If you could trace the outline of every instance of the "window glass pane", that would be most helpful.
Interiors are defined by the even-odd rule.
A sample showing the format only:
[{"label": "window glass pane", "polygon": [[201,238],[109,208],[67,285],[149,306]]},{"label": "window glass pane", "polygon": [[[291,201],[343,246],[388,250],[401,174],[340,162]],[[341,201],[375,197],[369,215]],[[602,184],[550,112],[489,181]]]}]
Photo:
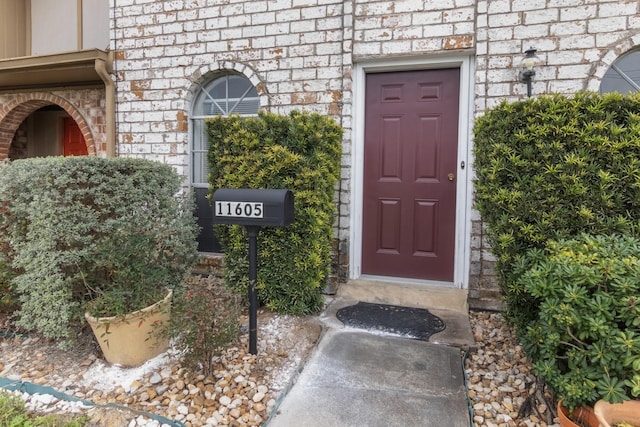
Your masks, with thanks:
[{"label": "window glass pane", "polygon": [[248,80],[242,77],[238,76],[229,76],[228,85],[228,98],[234,98],[239,99],[248,94],[250,96],[257,96],[257,91]]},{"label": "window glass pane", "polygon": [[205,127],[204,119],[194,119],[192,122],[193,129],[193,133],[192,135],[193,139],[192,148],[194,150],[206,150],[208,146],[208,142]]},{"label": "window glass pane", "polygon": [[600,92],[603,93],[615,92],[626,93],[640,91],[640,50],[627,53],[616,60],[605,74],[601,83]]},{"label": "window glass pane", "polygon": [[212,82],[206,87],[204,89],[209,95],[211,97],[215,99],[225,99],[227,96],[227,77],[223,77],[217,79]]},{"label": "window glass pane", "polygon": [[247,115],[251,115],[256,114],[259,108],[259,98],[245,98],[241,101],[235,104],[232,111],[234,114]]},{"label": "window glass pane", "polygon": [[193,184],[207,184],[208,168],[207,157],[208,141],[204,119],[197,119],[192,121],[193,125],[193,131],[192,168],[192,180]]},{"label": "window glass pane", "polygon": [[207,84],[202,88],[196,97],[193,111],[195,116],[210,116],[236,114],[248,114],[252,115],[257,113],[260,106],[258,93],[249,80],[241,76],[235,75],[227,75],[218,78]]},{"label": "window glass pane", "polygon": [[196,215],[202,230],[198,237],[199,251],[206,252],[217,252],[221,250],[218,242],[213,232],[212,211],[206,197],[209,192],[208,185],[208,172],[207,152],[209,144],[206,129],[205,117],[209,117],[234,114],[245,115],[256,115],[260,107],[260,100],[258,92],[249,80],[242,76],[234,74],[229,74],[217,78],[203,85],[195,96],[192,107],[191,176],[192,184],[195,188],[197,204]]},{"label": "window glass pane", "polygon": [[193,152],[193,185],[207,184],[207,179],[208,169],[206,161],[206,152]]}]

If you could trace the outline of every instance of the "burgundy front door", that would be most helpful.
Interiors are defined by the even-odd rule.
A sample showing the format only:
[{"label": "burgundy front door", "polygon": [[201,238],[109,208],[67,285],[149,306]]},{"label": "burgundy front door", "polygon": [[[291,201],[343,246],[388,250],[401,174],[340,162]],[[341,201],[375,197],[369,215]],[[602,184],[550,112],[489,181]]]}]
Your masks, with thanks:
[{"label": "burgundy front door", "polygon": [[390,276],[453,282],[454,263],[459,84],[459,69],[438,69],[434,70],[410,71],[366,74],[364,166],[362,274]]}]

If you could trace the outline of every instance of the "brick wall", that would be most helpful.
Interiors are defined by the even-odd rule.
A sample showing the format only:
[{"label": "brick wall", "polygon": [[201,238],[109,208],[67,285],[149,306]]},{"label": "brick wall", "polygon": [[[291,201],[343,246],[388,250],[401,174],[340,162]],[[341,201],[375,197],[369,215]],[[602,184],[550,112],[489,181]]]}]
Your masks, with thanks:
[{"label": "brick wall", "polygon": [[189,111],[197,88],[215,73],[226,70],[239,72],[251,80],[261,97],[261,109],[284,115],[294,109],[318,112],[334,118],[345,129],[342,161],[343,175],[336,192],[340,206],[336,229],[334,274],[342,280],[347,278],[349,206],[351,114],[351,96],[350,27],[343,24],[349,21],[350,3],[339,0],[263,0],[219,2],[195,1],[158,1],[130,0],[117,2],[117,6],[111,10],[117,91],[117,121],[118,155],[142,156],[174,165],[178,171],[187,176],[189,172]]},{"label": "brick wall", "polygon": [[586,2],[577,0],[494,0],[477,2],[476,59],[476,112],[481,112],[504,100],[515,101],[526,95],[526,86],[517,80],[519,62],[524,56],[523,52],[532,45],[544,63],[537,71],[533,83],[533,94],[569,94],[584,90],[599,90],[600,80],[611,64],[618,56],[635,47],[640,46],[640,3],[636,0],[602,0]]},{"label": "brick wall", "polygon": [[[537,55],[542,59],[542,65],[538,67],[532,85],[532,96],[543,94],[569,94],[584,90],[598,91],[601,79],[617,57],[635,47],[640,47],[640,3],[636,0],[603,0],[588,2],[576,0],[493,0],[477,2],[476,10],[475,81],[475,111],[477,115],[505,100],[516,101],[526,96],[526,86],[518,81],[518,67],[526,49],[532,46],[538,50]],[[471,303],[479,306],[492,305],[499,294],[496,284],[494,267],[495,259],[486,240],[485,229],[478,212],[473,212],[472,221],[471,267],[469,288]]]},{"label": "brick wall", "polygon": [[353,54],[355,59],[387,57],[412,56],[428,53],[440,53],[456,50],[473,48],[475,27],[474,23],[475,11],[475,0],[421,1],[371,1],[357,0],[355,4],[353,30]]},{"label": "brick wall", "polygon": [[[262,109],[285,114],[294,108],[315,111],[331,116],[344,127],[343,178],[339,187],[340,217],[336,226],[337,241],[334,248],[342,276],[346,277],[349,224],[353,113],[353,64],[386,58],[420,58],[451,54],[472,57],[475,71],[471,84],[474,114],[478,115],[503,100],[519,100],[526,95],[526,86],[517,80],[517,66],[527,48],[535,46],[544,63],[537,71],[533,84],[533,94],[570,93],[584,89],[597,90],[600,80],[610,65],[619,55],[640,44],[640,4],[635,0],[605,0],[586,2],[579,0],[354,0],[228,0],[224,2],[200,0],[119,0],[111,10],[112,46],[116,54],[118,151],[120,155],[149,157],[171,164],[186,176],[188,172],[190,102],[196,89],[207,77],[220,70],[235,70],[250,78],[261,96]],[[470,297],[480,303],[496,299],[494,261],[487,243],[481,218],[474,210],[471,214]]]},{"label": "brick wall", "polygon": [[[20,127],[28,116],[39,108],[50,105],[57,105],[63,108],[77,123],[86,141],[89,155],[106,156],[106,128],[105,105],[105,89],[66,89],[49,91],[0,94],[0,161],[8,156],[10,147],[16,155],[21,155],[25,147],[20,148],[27,136],[25,126]],[[18,145],[13,146],[12,141]]]},{"label": "brick wall", "polygon": [[23,121],[16,131],[14,136],[12,140],[9,152],[9,158],[13,160],[18,159],[23,159],[28,157],[28,138],[27,121]]},{"label": "brick wall", "polygon": [[188,171],[188,115],[194,91],[211,74],[220,70],[235,70],[250,78],[258,90],[263,108],[283,115],[294,109],[305,109],[329,115],[341,123],[344,74],[342,55],[342,15],[344,6],[342,1],[259,0],[239,2],[175,1],[155,1],[130,0],[117,2],[117,7],[112,10],[112,25],[115,29],[116,68],[118,100],[118,154],[152,158],[171,164],[186,175]]}]

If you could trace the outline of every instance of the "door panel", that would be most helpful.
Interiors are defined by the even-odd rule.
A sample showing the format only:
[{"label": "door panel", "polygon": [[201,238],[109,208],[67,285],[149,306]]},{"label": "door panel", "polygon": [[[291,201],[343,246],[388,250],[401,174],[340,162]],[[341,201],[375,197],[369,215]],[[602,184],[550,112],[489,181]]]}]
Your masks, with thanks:
[{"label": "door panel", "polygon": [[434,239],[436,234],[432,232],[436,227],[436,209],[437,205],[431,201],[425,200],[416,200],[413,216],[414,240],[414,255],[419,255],[428,256],[436,251],[436,243]]},{"label": "door panel", "polygon": [[399,199],[393,200],[389,199],[385,200],[381,199],[379,202],[380,214],[380,220],[379,224],[386,224],[386,227],[381,227],[378,231],[380,238],[379,250],[395,254],[399,253],[400,243],[399,235],[400,233],[399,227],[400,223],[401,204]]},{"label": "door panel", "polygon": [[368,274],[445,281],[453,281],[455,238],[456,183],[455,179],[457,160],[459,81],[459,69],[431,70],[368,74],[366,82],[365,119],[362,272]]},{"label": "door panel", "polygon": [[71,118],[64,118],[64,134],[63,138],[64,144],[64,156],[84,156],[88,155],[88,151],[86,145],[83,135],[76,122]]}]

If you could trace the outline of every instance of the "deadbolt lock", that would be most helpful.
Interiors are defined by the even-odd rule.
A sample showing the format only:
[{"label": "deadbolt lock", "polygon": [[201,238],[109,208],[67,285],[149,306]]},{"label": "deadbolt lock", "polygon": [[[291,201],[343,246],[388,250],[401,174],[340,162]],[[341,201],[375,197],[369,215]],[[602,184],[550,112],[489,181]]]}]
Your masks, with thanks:
[{"label": "deadbolt lock", "polygon": [[453,173],[449,173],[448,176],[449,181],[453,181],[455,179],[455,175]]}]

